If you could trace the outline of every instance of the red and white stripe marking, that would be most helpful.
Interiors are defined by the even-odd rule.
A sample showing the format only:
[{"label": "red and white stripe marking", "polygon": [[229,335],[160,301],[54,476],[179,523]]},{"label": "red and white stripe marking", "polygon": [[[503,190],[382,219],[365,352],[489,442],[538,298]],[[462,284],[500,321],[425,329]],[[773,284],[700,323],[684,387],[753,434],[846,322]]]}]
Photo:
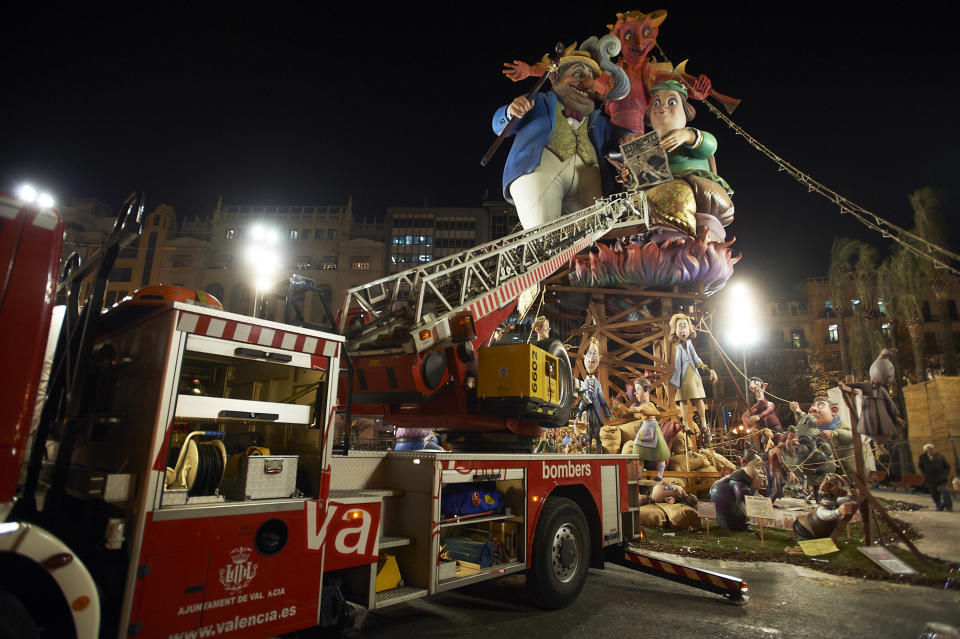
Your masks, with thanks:
[{"label": "red and white stripe marking", "polygon": [[588,238],[571,247],[531,270],[509,281],[505,284],[473,302],[469,307],[471,312],[476,320],[498,309],[507,301],[511,301],[517,298],[524,290],[545,279],[556,271],[574,255],[593,243],[592,238]]},{"label": "red and white stripe marking", "polygon": [[681,565],[655,559],[647,556],[626,551],[625,556],[629,561],[664,573],[681,576],[693,580],[711,584],[716,587],[726,589],[732,592],[740,592],[742,582],[734,579],[725,579],[718,574],[694,569]]},{"label": "red and white stripe marking", "polygon": [[224,339],[320,356],[333,357],[338,355],[339,343],[321,338],[285,331],[237,321],[181,311],[177,326],[178,330],[194,334]]}]

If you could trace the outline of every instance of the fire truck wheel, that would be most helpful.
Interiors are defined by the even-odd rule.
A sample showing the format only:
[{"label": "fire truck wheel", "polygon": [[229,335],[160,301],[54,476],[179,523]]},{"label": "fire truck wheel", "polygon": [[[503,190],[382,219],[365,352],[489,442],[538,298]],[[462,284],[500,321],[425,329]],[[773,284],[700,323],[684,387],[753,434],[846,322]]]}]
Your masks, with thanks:
[{"label": "fire truck wheel", "polygon": [[40,636],[37,628],[31,616],[18,598],[0,587],[0,635],[6,639],[36,639]]},{"label": "fire truck wheel", "polygon": [[590,544],[586,519],[577,504],[569,499],[554,497],[547,500],[540,515],[534,539],[532,569],[527,578],[531,593],[538,604],[547,609],[558,609],[566,607],[577,598],[585,582],[589,568]]},{"label": "fire truck wheel", "polygon": [[558,340],[539,340],[536,345],[558,359],[559,407],[557,411],[544,426],[560,428],[567,426],[573,409],[573,402],[574,398],[572,368],[567,352],[562,342]]}]

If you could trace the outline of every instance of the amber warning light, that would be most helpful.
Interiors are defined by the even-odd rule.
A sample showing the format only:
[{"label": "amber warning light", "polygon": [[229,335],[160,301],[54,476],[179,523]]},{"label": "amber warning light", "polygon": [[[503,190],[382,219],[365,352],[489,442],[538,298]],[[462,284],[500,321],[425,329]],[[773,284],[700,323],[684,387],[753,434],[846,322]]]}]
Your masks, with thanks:
[{"label": "amber warning light", "polygon": [[449,321],[452,342],[457,343],[471,341],[476,338],[476,332],[472,316],[468,312],[451,317]]}]

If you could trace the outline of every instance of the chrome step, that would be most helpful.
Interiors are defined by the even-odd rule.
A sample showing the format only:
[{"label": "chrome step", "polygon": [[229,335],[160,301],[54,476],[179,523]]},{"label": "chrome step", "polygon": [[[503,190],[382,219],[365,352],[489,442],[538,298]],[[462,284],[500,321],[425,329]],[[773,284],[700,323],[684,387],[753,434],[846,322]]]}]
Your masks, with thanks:
[{"label": "chrome step", "polygon": [[381,608],[415,599],[426,597],[428,594],[428,589],[403,586],[379,592],[375,596],[375,609]]},{"label": "chrome step", "polygon": [[412,539],[408,537],[392,536],[384,536],[379,539],[379,546],[380,550],[409,545],[412,543]]}]

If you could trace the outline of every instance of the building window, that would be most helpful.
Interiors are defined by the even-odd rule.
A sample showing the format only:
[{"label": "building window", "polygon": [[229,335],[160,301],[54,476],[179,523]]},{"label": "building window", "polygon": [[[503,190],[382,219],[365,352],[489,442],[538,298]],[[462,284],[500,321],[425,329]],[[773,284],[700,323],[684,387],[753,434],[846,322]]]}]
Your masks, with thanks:
[{"label": "building window", "polygon": [[337,270],[337,260],[336,256],[324,256],[320,265],[320,270]]},{"label": "building window", "polygon": [[832,324],[828,326],[827,333],[827,343],[839,343],[838,324]]},{"label": "building window", "polygon": [[171,262],[171,268],[190,268],[192,261],[191,256],[187,255],[173,255]]},{"label": "building window", "polygon": [[229,268],[232,264],[233,255],[218,255],[215,262],[217,267],[222,268]]},{"label": "building window", "polygon": [[804,333],[802,329],[800,330],[793,330],[791,334],[791,339],[793,346],[793,348],[798,349],[805,347]]},{"label": "building window", "polygon": [[337,239],[337,230],[335,229],[329,229],[327,232],[327,239],[332,241]]},{"label": "building window", "polygon": [[832,300],[825,300],[825,309],[828,313],[833,311],[833,307]]},{"label": "building window", "polygon": [[324,229],[315,229],[315,233],[314,238],[316,240],[324,240],[325,236]]},{"label": "building window", "polygon": [[790,311],[792,316],[797,316],[798,312],[798,308],[796,304],[791,304],[790,307]]},{"label": "building window", "polygon": [[770,314],[772,317],[776,317],[777,315],[777,310],[776,306],[771,306],[770,309]]},{"label": "building window", "polygon": [[884,303],[883,300],[878,300],[877,305],[878,303],[878,312],[882,315],[886,315],[886,308]]},{"label": "building window", "polygon": [[311,234],[310,229],[303,229],[301,237],[301,239],[305,240],[309,240],[311,236]]},{"label": "building window", "polygon": [[154,217],[153,222],[153,227],[159,227],[160,225],[161,219],[159,215],[158,215]]},{"label": "building window", "polygon": [[960,315],[958,315],[958,308],[955,300],[948,300],[948,315],[952,321],[956,321],[960,319]]},{"label": "building window", "polygon": [[890,323],[882,323],[881,328],[883,334],[888,340],[892,338],[892,328]]},{"label": "building window", "polygon": [[126,267],[112,268],[108,279],[112,282],[130,282],[132,278],[132,268]]},{"label": "building window", "polygon": [[371,258],[368,256],[357,256],[352,259],[351,264],[351,270],[371,270]]},{"label": "building window", "polygon": [[770,331],[769,338],[772,345],[778,347],[782,345],[784,337],[782,331],[778,330]]},{"label": "building window", "polygon": [[226,230],[225,235],[225,239],[234,239],[235,235],[235,229],[231,228],[227,229]]},{"label": "building window", "polygon": [[310,268],[312,263],[311,255],[298,255],[295,260],[294,267],[299,270],[306,270]]},{"label": "building window", "polygon": [[298,229],[289,229],[289,239],[294,240],[300,239],[299,238],[299,233],[300,233]]}]

